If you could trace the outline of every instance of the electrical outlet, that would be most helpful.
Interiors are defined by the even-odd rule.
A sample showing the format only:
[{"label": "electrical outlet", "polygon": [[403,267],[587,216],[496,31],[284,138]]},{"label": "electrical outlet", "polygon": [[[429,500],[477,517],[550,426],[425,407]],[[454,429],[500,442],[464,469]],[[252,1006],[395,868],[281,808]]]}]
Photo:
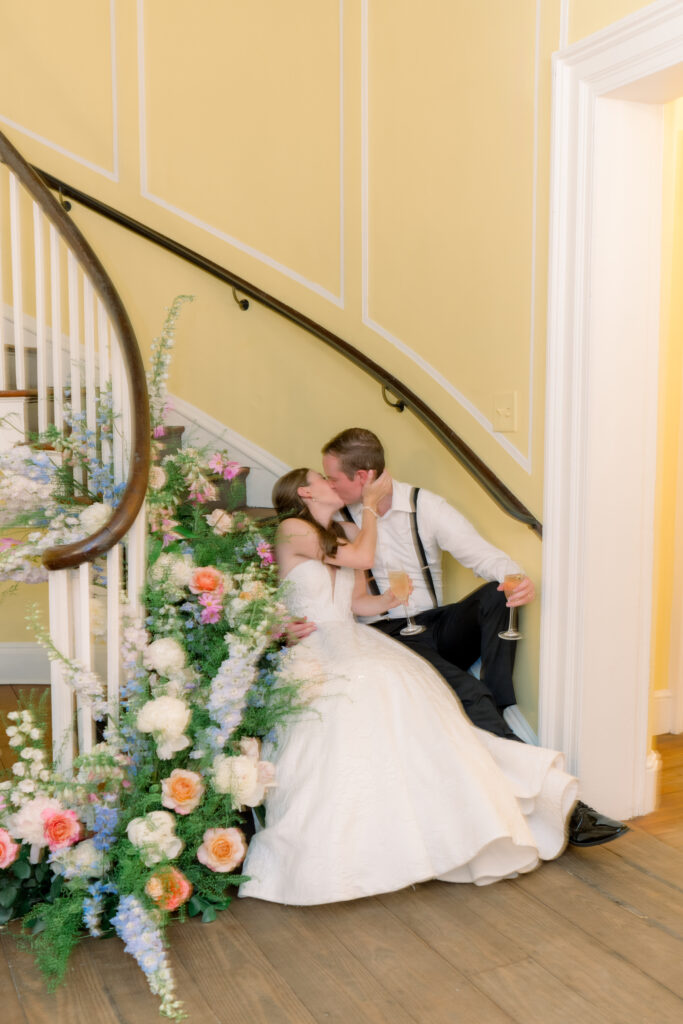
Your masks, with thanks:
[{"label": "electrical outlet", "polygon": [[502,393],[494,395],[493,427],[496,432],[515,432],[518,428],[517,405],[518,407],[518,391]]}]

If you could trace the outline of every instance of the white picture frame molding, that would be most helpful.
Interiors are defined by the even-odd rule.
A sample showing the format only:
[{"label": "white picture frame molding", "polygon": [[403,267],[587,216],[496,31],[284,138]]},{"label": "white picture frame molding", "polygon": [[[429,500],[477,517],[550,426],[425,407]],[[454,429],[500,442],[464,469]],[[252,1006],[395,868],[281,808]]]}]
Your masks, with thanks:
[{"label": "white picture frame molding", "polygon": [[658,376],[662,179],[662,105],[683,94],[683,0],[662,0],[554,55],[546,424],[546,448],[539,726],[541,743],[566,752],[569,766],[580,777],[582,798],[606,813],[624,819],[654,810],[659,757],[648,748]]}]

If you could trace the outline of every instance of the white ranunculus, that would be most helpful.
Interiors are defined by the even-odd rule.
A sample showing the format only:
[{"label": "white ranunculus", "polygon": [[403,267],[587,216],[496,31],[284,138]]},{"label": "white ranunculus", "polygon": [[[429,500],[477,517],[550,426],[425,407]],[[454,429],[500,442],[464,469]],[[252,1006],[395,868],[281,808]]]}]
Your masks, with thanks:
[{"label": "white ranunculus", "polygon": [[79,514],[80,523],[89,536],[95,533],[110,520],[113,509],[105,503],[97,502],[83,509]]},{"label": "white ranunculus", "polygon": [[163,637],[153,641],[145,651],[143,657],[145,667],[168,679],[185,668],[186,662],[186,655],[182,646],[175,639],[168,637]]},{"label": "white ranunculus", "polygon": [[149,867],[165,859],[172,860],[179,856],[184,847],[184,843],[175,833],[175,818],[173,814],[167,811],[153,811],[144,816],[133,819],[127,827],[127,834],[131,843],[140,849],[143,862]]}]

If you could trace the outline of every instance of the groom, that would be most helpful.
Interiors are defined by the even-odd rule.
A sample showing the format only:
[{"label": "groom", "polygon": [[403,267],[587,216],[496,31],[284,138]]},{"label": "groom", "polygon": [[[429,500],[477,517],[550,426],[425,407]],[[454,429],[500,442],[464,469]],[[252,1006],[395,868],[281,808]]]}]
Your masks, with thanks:
[{"label": "groom", "polygon": [[[370,624],[410,647],[434,666],[454,690],[473,723],[491,733],[516,740],[501,711],[515,703],[512,673],[516,643],[500,639],[497,634],[508,626],[509,606],[519,607],[534,600],[534,584],[506,554],[488,543],[460,513],[434,493],[394,481],[392,492],[378,506],[378,537],[375,564],[368,574],[370,589],[377,593],[388,589],[388,570],[401,567],[409,573],[414,587],[410,600],[415,620],[427,628],[417,636],[405,637],[399,634],[406,621],[398,607]],[[362,515],[362,489],[371,470],[378,476],[385,468],[383,447],[375,434],[363,428],[350,428],[339,433],[323,447],[323,468],[328,481],[346,504],[345,515],[359,526]],[[619,837],[628,827],[578,802],[569,822],[569,843],[580,846],[598,845]],[[489,582],[455,604],[443,605],[441,554],[444,550]],[[500,581],[513,572],[523,577],[506,602]],[[481,657],[481,679],[467,671]]]}]

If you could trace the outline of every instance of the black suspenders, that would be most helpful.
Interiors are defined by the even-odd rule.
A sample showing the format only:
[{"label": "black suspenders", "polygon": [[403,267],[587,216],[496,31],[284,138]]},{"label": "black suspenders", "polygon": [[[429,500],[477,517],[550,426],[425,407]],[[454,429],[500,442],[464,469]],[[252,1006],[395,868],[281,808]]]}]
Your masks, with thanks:
[{"label": "black suspenders", "polygon": [[[411,489],[410,500],[411,511],[410,513],[411,533],[425,584],[430,595],[434,607],[438,607],[438,602],[432,575],[428,563],[424,547],[419,533],[417,521],[417,498],[420,488],[415,487]],[[377,595],[381,593],[371,569],[367,569],[365,573],[371,594]],[[340,511],[346,520],[351,523],[355,522],[347,506],[344,506]]]}]

